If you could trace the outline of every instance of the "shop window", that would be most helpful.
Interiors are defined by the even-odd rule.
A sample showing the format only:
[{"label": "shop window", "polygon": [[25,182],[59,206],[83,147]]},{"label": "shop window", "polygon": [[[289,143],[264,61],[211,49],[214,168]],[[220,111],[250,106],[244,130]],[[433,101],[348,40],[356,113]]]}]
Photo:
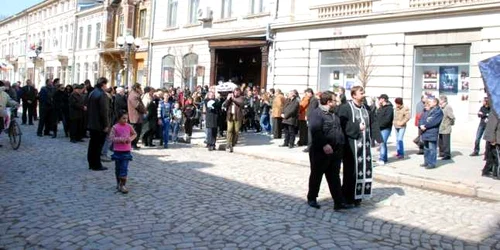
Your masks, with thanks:
[{"label": "shop window", "polygon": [[161,79],[162,87],[165,88],[171,87],[174,85],[175,67],[175,56],[171,55],[167,55],[162,58],[162,66]]},{"label": "shop window", "polygon": [[343,87],[347,90],[349,90],[358,82],[357,77],[357,71],[356,67],[349,62],[343,50],[333,50],[329,51],[320,51],[320,56],[319,79],[319,91],[335,90],[340,87]]},{"label": "shop window", "polygon": [[415,47],[414,66],[413,104],[419,101],[423,94],[437,97],[441,95],[448,95],[448,102],[456,109],[464,105],[463,109],[467,109],[469,94],[470,55],[470,45],[452,45],[448,46]]}]

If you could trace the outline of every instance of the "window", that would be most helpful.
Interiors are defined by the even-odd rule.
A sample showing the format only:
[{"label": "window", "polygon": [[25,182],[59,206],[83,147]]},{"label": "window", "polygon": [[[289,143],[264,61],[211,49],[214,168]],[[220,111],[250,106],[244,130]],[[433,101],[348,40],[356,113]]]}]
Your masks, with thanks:
[{"label": "window", "polygon": [[100,48],[101,31],[101,23],[97,23],[96,26],[96,37],[95,41],[96,45],[94,45],[98,48]]},{"label": "window", "polygon": [[94,83],[96,83],[98,78],[99,78],[98,65],[97,61],[96,63],[95,61],[92,65],[93,75],[94,78],[93,79]]},{"label": "window", "polygon": [[198,16],[197,16],[199,4],[199,0],[190,0],[189,9],[189,23],[192,24],[196,23],[198,20]]},{"label": "window", "polygon": [[62,25],[59,29],[59,34],[58,38],[57,45],[59,49],[62,49],[63,43],[62,44],[63,34],[63,28]]},{"label": "window", "polygon": [[167,55],[162,58],[162,73],[161,78],[162,88],[166,88],[170,87],[174,85],[175,65],[175,56],[171,55]]},{"label": "window", "polygon": [[329,51],[320,51],[319,82],[319,91],[334,90],[339,87],[343,87],[347,90],[350,90],[353,85],[357,82],[357,73],[355,67],[349,64],[351,63],[344,58],[348,58],[347,57],[342,50],[333,50]]},{"label": "window", "polygon": [[92,29],[92,25],[88,25],[87,32],[87,46],[85,47],[90,48],[91,44],[91,37]]},{"label": "window", "polygon": [[85,80],[89,79],[89,65],[88,63],[84,63],[84,78]]},{"label": "window", "polygon": [[232,0],[222,0],[221,17],[221,19],[230,18],[232,15]]},{"label": "window", "polygon": [[51,30],[47,31],[46,41],[46,45],[47,51],[50,51],[51,48],[51,44],[50,40],[51,36],[51,31],[49,31]]},{"label": "window", "polygon": [[67,36],[69,35],[68,30],[68,25],[65,25],[65,35],[64,44],[64,48],[67,49],[68,47],[68,40],[69,40]]},{"label": "window", "polygon": [[124,17],[122,14],[119,18],[118,31],[117,30],[118,36],[123,36],[124,30]]},{"label": "window", "polygon": [[168,3],[168,7],[167,26],[170,27],[174,27],[176,26],[177,14],[177,8],[178,0],[169,0]]},{"label": "window", "polygon": [[140,10],[139,17],[139,28],[138,33],[139,37],[145,37],[146,35],[146,17],[147,11],[145,8],[144,10]]},{"label": "window", "polygon": [[[469,100],[470,75],[471,47],[468,43],[467,45],[428,46],[422,47],[415,47],[414,59],[413,92],[413,103],[417,102],[423,93],[429,96],[447,95],[449,104],[455,107],[460,106]],[[466,121],[468,118],[467,112],[459,112],[456,116],[457,120]],[[415,105],[412,105],[412,111],[415,112]]]},{"label": "window", "polygon": [[83,27],[81,27],[79,28],[78,47],[80,49],[82,49],[83,43]]},{"label": "window", "polygon": [[250,0],[250,14],[256,14],[264,12],[264,0]]},{"label": "window", "polygon": [[76,81],[76,83],[80,84],[81,83],[80,80],[80,65],[78,62],[75,67]]},{"label": "window", "polygon": [[68,43],[68,48],[73,49],[74,46],[73,41],[73,34],[74,30],[73,28],[73,24],[71,24],[70,27],[68,35],[69,45]]},{"label": "window", "polygon": [[183,59],[183,76],[182,76],[184,83],[183,81],[184,86],[188,86],[190,90],[193,90],[194,88],[197,84],[197,78],[198,74],[197,73],[198,55],[194,54],[195,53],[191,53],[186,55],[185,55]]}]

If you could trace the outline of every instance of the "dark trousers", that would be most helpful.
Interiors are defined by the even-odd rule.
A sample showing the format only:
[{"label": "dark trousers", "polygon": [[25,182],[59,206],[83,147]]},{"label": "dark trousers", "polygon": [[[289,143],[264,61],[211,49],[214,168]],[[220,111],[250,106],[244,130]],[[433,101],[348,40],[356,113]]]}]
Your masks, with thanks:
[{"label": "dark trousers", "polygon": [[343,172],[342,189],[342,193],[346,203],[351,204],[355,203],[355,189],[356,181],[355,164],[354,160],[355,160],[354,154],[351,149],[347,141],[344,148],[343,165]]},{"label": "dark trousers", "polygon": [[48,135],[52,130],[55,134],[56,133],[57,129],[57,124],[54,124],[54,116],[53,112],[54,110],[50,108],[41,108],[40,111],[40,118],[37,131],[37,134],[42,134],[42,132],[46,135]]},{"label": "dark trousers", "polygon": [[87,158],[89,166],[89,169],[98,169],[103,167],[100,159],[102,148],[104,144],[106,137],[106,133],[102,131],[94,130],[90,130],[90,139],[88,149]]},{"label": "dark trousers", "polygon": [[309,145],[308,144],[308,130],[307,121],[303,120],[299,120],[299,127],[298,125],[299,131],[299,146]]},{"label": "dark trousers", "polygon": [[194,120],[192,119],[185,119],[184,127],[185,133],[187,136],[191,137],[192,135],[193,128],[194,122]]},{"label": "dark trousers", "polygon": [[483,136],[486,126],[486,124],[480,123],[477,130],[476,135],[474,150],[475,153],[479,153],[480,149],[480,145],[481,139]]},{"label": "dark trousers", "polygon": [[155,127],[148,124],[150,126],[148,126],[146,131],[142,137],[142,141],[145,146],[151,146],[153,142],[154,137],[156,133],[156,131]]},{"label": "dark trousers", "polygon": [[136,132],[138,136],[134,139],[131,143],[133,147],[137,147],[137,144],[139,140],[139,138],[142,132],[142,123],[134,123],[136,124],[131,124],[134,129]]},{"label": "dark trousers", "polygon": [[439,134],[439,153],[440,157],[450,157],[451,159],[451,146],[450,148],[451,140],[451,134]]},{"label": "dark trousers", "polygon": [[215,147],[216,143],[217,133],[217,127],[213,128],[206,128],[207,145]]},{"label": "dark trousers", "polygon": [[85,131],[84,132],[83,119],[72,119],[70,122],[70,139],[73,140],[77,140],[77,141],[82,139]]},{"label": "dark trousers", "polygon": [[273,138],[276,139],[281,139],[282,137],[282,131],[283,127],[282,122],[282,118],[280,117],[274,117],[272,118],[272,122]]},{"label": "dark trousers", "polygon": [[308,139],[307,148],[309,151],[312,145],[312,134],[310,129],[308,127]]},{"label": "dark trousers", "polygon": [[287,124],[283,124],[284,126],[284,137],[285,135],[284,141],[284,145],[293,146],[294,146],[295,142],[296,133],[296,129],[295,126]]},{"label": "dark trousers", "polygon": [[34,113],[35,111],[35,107],[34,103],[31,103],[23,102],[22,109],[22,123],[25,125],[28,119],[29,124],[33,124]]},{"label": "dark trousers", "polygon": [[498,151],[498,145],[492,145],[488,142],[487,141],[485,154],[486,161],[485,165],[482,171],[483,174],[488,174],[492,171],[495,176],[500,176],[498,172],[499,172],[499,165],[498,156],[499,158]]},{"label": "dark trousers", "polygon": [[324,152],[318,152],[314,150],[310,150],[309,154],[310,166],[311,170],[309,180],[309,190],[307,196],[308,201],[315,201],[318,195],[323,175],[324,173],[329,187],[330,193],[335,203],[336,204],[344,202],[343,200],[341,188],[340,175],[341,158],[332,154],[327,156]]}]

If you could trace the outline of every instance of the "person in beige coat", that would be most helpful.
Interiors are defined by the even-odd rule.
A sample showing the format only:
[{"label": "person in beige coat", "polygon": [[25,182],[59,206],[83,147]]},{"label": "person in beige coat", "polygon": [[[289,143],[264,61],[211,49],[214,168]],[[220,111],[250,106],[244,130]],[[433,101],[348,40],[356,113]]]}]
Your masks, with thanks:
[{"label": "person in beige coat", "polygon": [[273,138],[276,139],[281,139],[282,137],[282,127],[283,129],[282,121],[283,119],[281,115],[283,113],[283,109],[286,101],[286,99],[281,91],[282,90],[277,89],[276,94],[273,100],[272,105],[272,112],[271,116],[272,118],[272,122]]},{"label": "person in beige coat", "polygon": [[404,106],[402,98],[399,97],[395,99],[395,101],[396,107],[393,121],[393,125],[396,131],[396,137],[397,145],[396,143],[397,151],[397,158],[399,159],[403,159],[405,154],[404,147],[404,136],[406,129],[407,124],[411,117],[410,116],[410,112],[408,107]]},{"label": "person in beige coat", "polygon": [[[5,92],[5,88],[4,84],[1,80],[0,83],[0,133],[8,126],[9,120],[10,115],[8,107],[17,107],[19,106],[17,102],[16,102]],[[1,145],[0,145],[1,148],[3,146]]]},{"label": "person in beige coat", "polygon": [[[141,99],[142,91],[140,84],[135,84],[132,88],[129,94],[127,102],[128,109],[129,121],[138,135],[141,135],[142,131],[143,117],[147,111]],[[136,150],[140,148],[137,145],[140,136],[137,136],[132,143],[132,148]]]},{"label": "person in beige coat", "polygon": [[455,122],[455,118],[452,107],[448,104],[446,96],[442,95],[440,98],[440,105],[443,112],[443,119],[440,126],[439,131],[439,138],[438,142],[439,146],[439,156],[443,158],[441,160],[451,160],[451,137],[452,127]]}]

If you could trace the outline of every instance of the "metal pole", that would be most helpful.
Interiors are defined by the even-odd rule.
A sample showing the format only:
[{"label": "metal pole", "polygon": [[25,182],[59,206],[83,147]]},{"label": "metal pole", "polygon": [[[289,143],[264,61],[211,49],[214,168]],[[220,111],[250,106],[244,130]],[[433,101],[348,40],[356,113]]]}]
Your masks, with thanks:
[{"label": "metal pole", "polygon": [[126,72],[125,85],[126,85],[128,89],[130,89],[129,82],[129,78],[130,62],[130,55],[131,45],[127,45],[129,44],[125,45],[128,47],[126,47],[127,59]]}]

